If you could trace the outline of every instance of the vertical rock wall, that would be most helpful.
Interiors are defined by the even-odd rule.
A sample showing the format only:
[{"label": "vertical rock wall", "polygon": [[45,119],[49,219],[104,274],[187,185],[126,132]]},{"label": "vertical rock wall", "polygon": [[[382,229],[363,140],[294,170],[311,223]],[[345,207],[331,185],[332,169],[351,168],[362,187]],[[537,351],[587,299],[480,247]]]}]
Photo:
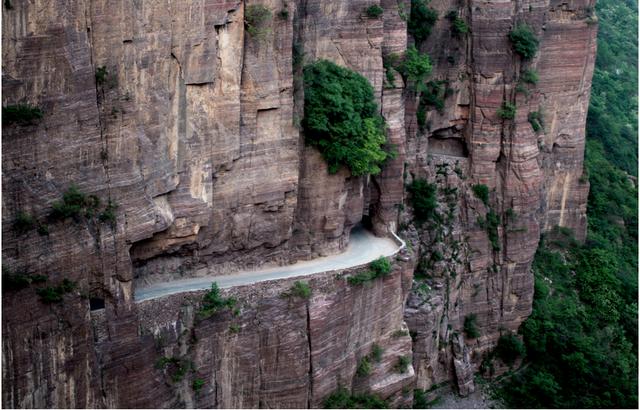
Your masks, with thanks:
[{"label": "vertical rock wall", "polygon": [[[473,389],[471,375],[503,330],[515,330],[530,311],[533,285],[529,269],[540,232],[561,224],[584,238],[587,185],[581,177],[585,122],[595,50],[596,26],[591,1],[469,1],[431,0],[440,17],[422,50],[430,54],[434,67],[430,80],[448,80],[443,110],[428,109],[423,130],[416,121],[417,97],[394,72],[394,85],[385,84],[384,57],[406,51],[409,1],[381,0],[384,16],[375,20],[364,13],[372,1],[215,1],[211,0],[119,2],[100,0],[13,2],[3,8],[3,106],[26,102],[42,107],[46,116],[35,124],[3,126],[3,265],[13,272],[48,275],[46,286],[57,286],[66,278],[78,283],[62,304],[43,304],[32,287],[3,293],[3,405],[13,407],[160,407],[165,406],[252,407],[317,406],[340,385],[357,392],[371,391],[402,405],[412,398],[402,393],[410,384],[423,389],[456,377],[462,394]],[[401,263],[393,277],[364,288],[351,288],[329,274],[313,280],[314,296],[307,302],[280,298],[290,282],[236,291],[246,302],[239,318],[225,317],[195,325],[196,298],[182,307],[184,295],[140,306],[133,302],[135,286],[185,276],[224,273],[268,262],[284,263],[339,251],[347,244],[350,229],[364,218],[378,235],[401,229],[422,263],[412,284],[413,263]],[[345,169],[331,176],[318,152],[306,146],[298,127],[303,114],[302,65],[322,57],[360,72],[372,83],[388,128],[388,138],[398,153],[377,176],[354,178]],[[71,185],[117,205],[115,225],[95,217],[61,222],[48,219],[52,206]],[[424,177],[438,186],[438,198],[445,222],[436,229],[414,229],[403,183]],[[527,96],[515,90],[524,63],[512,53],[506,34],[520,21],[533,27],[541,41],[538,55],[524,67],[537,69],[540,79]],[[154,364],[162,356],[188,357],[198,370],[177,384]],[[370,351],[373,342],[385,347],[385,358],[368,379],[354,376],[358,361]],[[244,19],[249,7],[261,4],[273,12],[258,34],[249,34]],[[19,233],[12,227],[18,212],[27,212],[49,231]],[[471,32],[457,39],[445,15],[453,9],[470,24]],[[490,209],[501,217],[496,250],[482,223]],[[469,340],[462,331],[465,316],[476,314],[481,337]],[[518,105],[515,121],[502,121],[495,112],[505,99]],[[393,371],[398,356],[412,353],[415,370],[403,375]],[[539,109],[544,114],[544,131],[536,135],[527,121],[528,113]],[[472,184],[486,184],[491,190],[487,206],[472,193]],[[392,337],[406,320],[414,338]],[[89,310],[89,299],[104,300],[105,310]],[[206,383],[197,395],[190,385],[197,377]]]}]

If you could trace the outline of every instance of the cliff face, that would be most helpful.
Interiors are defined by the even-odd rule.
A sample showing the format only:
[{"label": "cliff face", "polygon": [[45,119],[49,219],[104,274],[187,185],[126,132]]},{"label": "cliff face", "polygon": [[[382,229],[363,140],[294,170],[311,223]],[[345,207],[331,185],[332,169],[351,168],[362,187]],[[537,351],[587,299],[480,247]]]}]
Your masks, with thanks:
[{"label": "cliff face", "polygon": [[[596,26],[590,12],[593,1],[431,1],[441,16],[423,47],[435,65],[430,80],[448,80],[443,110],[429,109],[423,130],[416,123],[417,98],[396,72],[394,86],[384,86],[383,57],[406,50],[409,1],[381,0],[384,14],[379,20],[365,15],[371,1],[185,1],[177,2],[13,1],[3,9],[3,106],[26,101],[43,109],[45,118],[32,125],[3,125],[3,264],[12,271],[45,274],[51,287],[69,278],[78,284],[61,304],[43,305],[33,287],[3,294],[3,405],[19,407],[316,406],[340,385],[359,392],[372,391],[400,403],[410,401],[406,386],[426,387],[456,377],[462,394],[473,388],[471,375],[504,329],[515,330],[530,311],[534,285],[529,270],[540,232],[561,224],[584,238],[587,183],[581,182],[585,122],[595,50]],[[312,277],[313,295],[308,302],[280,297],[288,282],[232,290],[243,302],[240,315],[194,324],[197,295],[180,295],[141,304],[132,301],[135,286],[186,276],[223,273],[264,263],[286,263],[339,251],[347,245],[350,229],[364,218],[378,235],[400,229],[413,245],[413,261],[398,263],[394,276],[360,290],[329,274]],[[302,66],[321,57],[356,70],[371,81],[398,155],[375,177],[351,177],[346,169],[330,176],[319,152],[306,146],[298,125],[303,113]],[[54,203],[72,183],[84,192],[117,204],[115,225],[92,218],[61,222],[46,219]],[[434,230],[414,227],[403,184],[418,176],[437,184],[443,223]],[[506,35],[520,21],[532,26],[540,40],[540,51],[524,68],[536,68],[540,79],[527,95],[515,91],[523,63],[512,51]],[[177,384],[154,365],[161,356],[187,358],[197,370]],[[354,376],[357,363],[375,343],[385,348],[384,360],[367,379]],[[273,14],[257,36],[247,33],[244,13],[255,3],[268,7]],[[19,212],[27,212],[49,231],[18,233],[12,225]],[[470,24],[470,34],[453,37],[447,12],[454,9]],[[490,210],[502,218],[495,247],[482,223]],[[461,330],[465,316],[476,314],[481,337],[468,341]],[[495,113],[504,100],[516,102],[515,120],[503,122]],[[415,372],[394,373],[397,357],[412,354]],[[529,112],[542,111],[545,129],[536,135],[527,121]],[[486,205],[472,193],[472,184],[487,184],[491,197]],[[405,320],[414,338],[392,336]],[[104,300],[105,310],[90,310],[89,299]],[[196,376],[206,382],[197,395],[190,386]],[[421,278],[412,283],[413,266],[421,261]]]}]

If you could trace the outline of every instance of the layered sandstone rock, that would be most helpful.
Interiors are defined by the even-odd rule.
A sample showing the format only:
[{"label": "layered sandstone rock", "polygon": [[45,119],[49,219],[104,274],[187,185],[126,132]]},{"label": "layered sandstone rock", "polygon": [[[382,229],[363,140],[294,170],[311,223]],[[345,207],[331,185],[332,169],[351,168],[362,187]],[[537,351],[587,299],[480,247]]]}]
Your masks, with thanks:
[{"label": "layered sandstone rock", "polygon": [[[130,1],[80,0],[67,3],[37,0],[32,2],[13,1],[3,8],[3,106],[25,101],[43,108],[46,116],[36,124],[3,126],[3,264],[15,272],[47,274],[49,287],[68,279],[78,282],[76,290],[64,297],[64,304],[43,305],[33,287],[3,294],[3,405],[14,407],[294,407],[317,406],[340,385],[356,392],[374,392],[398,405],[410,403],[410,387],[424,388],[455,379],[462,394],[473,390],[472,375],[502,332],[516,329],[530,311],[533,289],[530,265],[541,232],[559,225],[571,228],[583,239],[588,185],[581,176],[585,121],[595,49],[596,26],[590,12],[593,1],[431,1],[440,18],[422,49],[430,54],[434,67],[430,80],[448,81],[443,110],[428,110],[422,131],[416,122],[417,97],[394,72],[394,85],[385,84],[384,57],[406,51],[409,0],[380,0],[385,11],[381,19],[368,18],[364,10],[376,1]],[[333,273],[314,275],[310,301],[281,298],[291,280],[230,291],[243,301],[240,316],[223,315],[196,324],[194,313],[201,294],[178,295],[137,305],[132,299],[137,285],[186,276],[220,274],[265,263],[284,263],[338,252],[346,246],[351,228],[364,219],[380,235],[401,228],[422,263],[417,280],[412,283],[413,261],[399,263],[392,277],[361,287],[350,287]],[[398,153],[377,176],[352,177],[345,168],[330,176],[319,152],[306,146],[298,125],[303,114],[302,64],[322,57],[362,73],[371,83],[388,126],[388,139]],[[115,225],[94,218],[51,222],[46,215],[70,185],[118,205]],[[423,177],[436,184],[444,222],[435,230],[413,226],[404,183]],[[532,26],[542,42],[536,58],[524,64],[512,52],[506,34],[520,21]],[[154,364],[163,355],[193,361],[196,371],[177,384]],[[244,22],[246,8],[260,3],[273,12],[258,34],[249,35]],[[357,365],[375,343],[385,348],[383,359],[366,379],[355,375]],[[48,228],[48,235],[33,229],[20,235],[12,226],[18,212],[27,212]],[[527,96],[515,90],[522,67],[537,69],[541,80]],[[470,24],[471,33],[455,38],[445,14],[454,9]],[[496,251],[482,223],[490,209],[501,217]],[[469,341],[462,330],[465,316],[476,315],[481,337]],[[518,106],[515,121],[502,121],[495,114],[504,99]],[[528,113],[539,109],[545,117],[544,131],[536,136],[527,120]],[[479,182],[491,189],[488,206],[475,197],[470,187]],[[393,371],[398,357],[413,354],[413,366],[406,374]],[[393,336],[406,320],[413,337]],[[105,301],[105,310],[90,310],[89,299]],[[191,386],[196,377],[206,383],[196,395]]]}]

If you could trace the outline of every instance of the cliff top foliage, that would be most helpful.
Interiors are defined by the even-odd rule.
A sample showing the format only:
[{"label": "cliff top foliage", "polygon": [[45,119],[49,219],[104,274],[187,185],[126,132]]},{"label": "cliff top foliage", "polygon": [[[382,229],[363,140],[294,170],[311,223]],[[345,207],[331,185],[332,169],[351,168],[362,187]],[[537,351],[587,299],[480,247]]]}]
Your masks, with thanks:
[{"label": "cliff top foliage", "polygon": [[348,167],[354,176],[379,173],[381,164],[392,155],[383,149],[386,140],[384,120],[379,113],[374,97],[373,88],[365,77],[353,71],[325,60],[320,60],[304,67],[305,114],[302,124],[305,131],[306,142],[318,148],[328,164],[329,173],[336,173],[342,165]]},{"label": "cliff top foliage", "polygon": [[416,42],[418,44],[422,43],[430,34],[434,25],[438,18],[438,13],[433,9],[428,6],[428,0],[411,0],[411,11],[407,26],[408,33],[412,35]]},{"label": "cliff top foliage", "polygon": [[534,57],[537,51],[539,42],[532,29],[527,24],[518,24],[509,34],[509,38],[514,48],[515,52],[522,56],[525,59],[530,59]]},{"label": "cliff top foliage", "polygon": [[200,319],[205,319],[210,317],[221,310],[233,308],[236,304],[236,300],[232,297],[224,298],[220,295],[220,290],[217,283],[213,282],[211,286],[211,290],[204,295],[201,307],[197,314]]}]

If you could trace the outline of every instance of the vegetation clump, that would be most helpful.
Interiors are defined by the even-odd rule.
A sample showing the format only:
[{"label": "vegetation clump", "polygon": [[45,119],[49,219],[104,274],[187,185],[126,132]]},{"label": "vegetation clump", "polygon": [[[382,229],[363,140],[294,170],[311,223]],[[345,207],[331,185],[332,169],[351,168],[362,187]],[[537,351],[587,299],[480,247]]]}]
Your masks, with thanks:
[{"label": "vegetation clump", "polygon": [[13,124],[24,125],[30,125],[44,116],[44,112],[38,107],[27,104],[19,104],[15,105],[9,105],[2,108],[2,124],[5,125]]},{"label": "vegetation clump", "polygon": [[102,66],[97,68],[96,69],[95,74],[96,84],[100,86],[104,84],[105,84],[106,81],[108,76],[108,72],[106,66]]},{"label": "vegetation clump", "polygon": [[425,179],[414,179],[407,189],[410,194],[410,200],[414,210],[414,218],[419,225],[432,219],[436,216],[437,203],[436,198],[436,185],[428,183]]},{"label": "vegetation clump", "polygon": [[390,261],[386,257],[380,256],[379,258],[373,261],[369,264],[369,268],[375,273],[376,277],[385,276],[391,272],[392,268]]},{"label": "vegetation clump", "polygon": [[369,264],[370,270],[363,271],[356,274],[348,277],[347,280],[350,285],[359,285],[376,279],[388,275],[391,271],[391,264],[387,258],[381,256],[381,257],[375,260]]},{"label": "vegetation clump", "polygon": [[287,293],[286,296],[297,297],[303,299],[309,299],[312,293],[312,291],[308,283],[300,281],[295,281],[293,285]]},{"label": "vegetation clump", "polygon": [[324,400],[324,408],[329,409],[358,409],[356,408],[365,409],[385,409],[390,405],[385,401],[374,395],[370,394],[360,394],[352,395],[345,387],[341,387]]},{"label": "vegetation clump", "polygon": [[74,290],[76,286],[76,283],[70,280],[65,278],[60,285],[53,287],[49,286],[44,288],[39,288],[35,290],[37,294],[40,298],[42,302],[47,304],[58,303],[63,301],[63,296],[68,293]]},{"label": "vegetation clump", "polygon": [[515,104],[506,101],[504,102],[503,102],[501,106],[496,112],[497,116],[502,119],[508,119],[510,120],[515,118],[516,111],[516,107]]},{"label": "vegetation clump", "polygon": [[520,80],[524,82],[525,83],[535,85],[539,80],[538,72],[532,69],[526,69],[521,75]]},{"label": "vegetation clump", "polygon": [[452,10],[447,14],[447,18],[450,20],[452,33],[455,37],[459,38],[463,35],[468,33],[470,29],[467,23],[463,19],[459,17],[458,12]]},{"label": "vegetation clump", "polygon": [[526,350],[524,345],[520,339],[511,333],[502,335],[499,339],[497,346],[495,350],[496,355],[507,365],[512,365],[518,357],[524,356]]},{"label": "vegetation clump", "polygon": [[422,43],[430,34],[438,18],[437,12],[433,9],[427,6],[428,2],[427,0],[411,0],[411,10],[409,19],[407,25],[407,30],[413,37],[418,45]]},{"label": "vegetation clump", "polygon": [[319,149],[329,166],[329,173],[336,173],[343,165],[348,167],[354,176],[379,173],[381,164],[392,155],[383,149],[386,140],[384,120],[379,114],[372,87],[366,78],[357,73],[325,60],[321,60],[304,67],[305,107],[305,115],[303,125],[307,142]]},{"label": "vegetation clump", "polygon": [[519,24],[509,34],[509,38],[514,48],[515,52],[522,56],[525,59],[530,59],[534,57],[537,51],[539,42],[532,29],[525,24]]},{"label": "vegetation clump", "polygon": [[267,26],[268,22],[271,20],[272,16],[270,9],[263,5],[259,4],[253,4],[246,7],[244,20],[247,33],[254,38],[262,38],[269,33],[269,29]]},{"label": "vegetation clump", "polygon": [[194,378],[192,385],[192,389],[197,393],[201,390],[205,383],[205,382],[203,379],[197,378],[195,380]]},{"label": "vegetation clump", "polygon": [[423,81],[432,71],[432,65],[429,56],[425,53],[420,53],[414,46],[410,46],[406,51],[404,60],[398,65],[398,71],[409,81],[415,82],[420,87]]},{"label": "vegetation clump", "polygon": [[26,288],[31,284],[46,282],[48,276],[37,274],[28,274],[24,272],[14,272],[5,266],[2,266],[2,292],[17,291]]},{"label": "vegetation clump", "polygon": [[361,359],[359,363],[357,368],[356,373],[358,376],[363,377],[367,376],[371,373],[372,367],[370,362],[368,356],[365,356],[365,357]]},{"label": "vegetation clump", "polygon": [[544,125],[542,112],[539,109],[538,111],[530,112],[528,115],[528,121],[532,127],[533,131],[537,133],[543,129]]},{"label": "vegetation clump", "polygon": [[489,204],[489,189],[486,185],[482,184],[476,184],[472,186],[472,189],[477,198],[479,198],[487,207]]},{"label": "vegetation clump", "polygon": [[105,208],[100,212],[101,202],[100,198],[95,195],[88,195],[84,193],[75,185],[71,185],[64,193],[61,201],[57,201],[52,204],[52,210],[49,215],[49,218],[54,221],[59,221],[71,218],[78,222],[82,217],[90,219],[97,217],[100,222],[108,222],[114,225],[116,220],[115,212],[117,208],[117,204],[110,200]]},{"label": "vegetation clump", "polygon": [[464,332],[469,338],[474,339],[480,336],[480,333],[477,327],[477,318],[476,314],[470,314],[465,317],[464,322],[463,328]]},{"label": "vegetation clump", "polygon": [[398,358],[398,362],[395,366],[395,370],[399,373],[405,373],[408,371],[409,367],[411,364],[411,357],[409,356],[399,356]]},{"label": "vegetation clump", "polygon": [[[181,382],[186,374],[190,371],[194,371],[193,363],[191,361],[178,357],[161,357],[156,363],[156,368],[164,370],[167,369],[171,378],[172,382],[177,383]],[[204,383],[204,382],[200,385],[200,389]],[[195,380],[193,385],[195,387]]]},{"label": "vegetation clump", "polygon": [[384,10],[383,8],[378,5],[370,5],[365,11],[368,17],[373,19],[377,19],[378,18],[383,14]]},{"label": "vegetation clump", "polygon": [[19,234],[23,234],[35,228],[37,225],[36,219],[28,213],[23,211],[19,211],[14,221],[13,227],[15,231]]},{"label": "vegetation clump", "polygon": [[200,319],[206,319],[218,312],[227,309],[232,309],[236,305],[236,301],[233,297],[223,298],[220,294],[220,290],[216,282],[213,282],[211,286],[211,290],[204,295],[202,304],[197,314]]}]

